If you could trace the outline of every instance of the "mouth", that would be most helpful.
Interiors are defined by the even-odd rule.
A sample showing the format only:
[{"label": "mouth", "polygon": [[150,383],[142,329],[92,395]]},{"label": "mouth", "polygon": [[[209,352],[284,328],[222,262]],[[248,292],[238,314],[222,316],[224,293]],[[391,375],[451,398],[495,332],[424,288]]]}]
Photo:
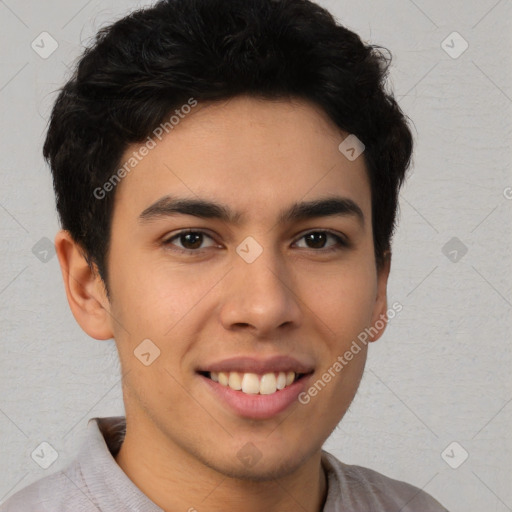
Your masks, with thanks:
[{"label": "mouth", "polygon": [[297,402],[299,394],[306,389],[314,371],[314,361],[306,356],[299,358],[283,355],[274,355],[270,357],[238,356],[211,362],[204,366],[200,366],[195,369],[206,394],[229,414],[234,414],[245,419],[262,420],[274,418]]},{"label": "mouth", "polygon": [[298,381],[304,378],[312,372],[303,373],[292,371],[269,372],[262,374],[238,371],[222,371],[218,372],[212,371],[198,371],[199,374],[225,387],[249,395],[272,395],[280,392],[288,388]]}]

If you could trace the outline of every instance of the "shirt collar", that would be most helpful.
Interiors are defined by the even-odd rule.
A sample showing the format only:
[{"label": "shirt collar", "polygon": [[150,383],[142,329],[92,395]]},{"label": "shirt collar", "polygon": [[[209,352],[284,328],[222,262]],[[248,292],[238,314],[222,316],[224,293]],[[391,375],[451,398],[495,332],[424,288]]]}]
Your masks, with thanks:
[{"label": "shirt collar", "polygon": [[[103,490],[98,493],[98,504],[100,509],[112,510],[121,503],[130,505],[130,511],[137,512],[163,512],[163,510],[150,500],[128,477],[116,462],[115,457],[119,451],[126,433],[126,419],[123,415],[115,417],[91,418],[88,423],[88,436],[79,455],[79,459],[82,473],[85,480],[102,482]],[[341,509],[341,497],[339,491],[340,483],[334,457],[322,449],[321,463],[326,476],[327,492],[323,512],[336,512]]]}]

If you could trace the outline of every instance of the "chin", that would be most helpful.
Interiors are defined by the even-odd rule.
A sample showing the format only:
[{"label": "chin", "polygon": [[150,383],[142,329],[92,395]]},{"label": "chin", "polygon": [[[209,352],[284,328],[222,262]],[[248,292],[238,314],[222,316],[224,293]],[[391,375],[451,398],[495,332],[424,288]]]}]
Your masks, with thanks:
[{"label": "chin", "polygon": [[311,454],[301,452],[297,449],[288,454],[278,453],[270,454],[259,450],[250,442],[237,450],[234,457],[230,455],[223,460],[212,460],[213,457],[208,460],[203,460],[203,463],[217,472],[231,478],[248,481],[259,482],[270,481],[285,477],[293,473],[301,467],[303,463]]},{"label": "chin", "polygon": [[296,471],[300,466],[300,461],[284,460],[281,458],[277,461],[268,461],[264,462],[260,459],[253,467],[245,466],[241,463],[237,464],[231,464],[221,468],[216,468],[217,471],[231,478],[247,481],[256,482],[262,482],[271,481],[288,476]]}]

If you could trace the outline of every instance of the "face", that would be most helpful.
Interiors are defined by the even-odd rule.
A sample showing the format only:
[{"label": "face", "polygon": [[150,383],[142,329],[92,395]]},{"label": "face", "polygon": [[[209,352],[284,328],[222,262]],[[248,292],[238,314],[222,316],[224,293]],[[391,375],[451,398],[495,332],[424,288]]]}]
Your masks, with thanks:
[{"label": "face", "polygon": [[[305,404],[298,399],[347,351],[358,335],[385,312],[387,271],[376,272],[372,234],[370,185],[362,156],[351,162],[337,148],[346,135],[340,132],[319,108],[302,101],[266,101],[239,96],[224,103],[197,106],[139,162],[117,187],[108,258],[111,326],[124,372],[123,390],[128,424],[148,439],[158,439],[163,450],[178,451],[226,475],[262,480],[289,473],[318,451],[346,411],[358,387],[366,357],[365,347]],[[137,144],[125,151],[125,161],[141,146]],[[189,203],[185,201],[213,202],[221,208]]]}]

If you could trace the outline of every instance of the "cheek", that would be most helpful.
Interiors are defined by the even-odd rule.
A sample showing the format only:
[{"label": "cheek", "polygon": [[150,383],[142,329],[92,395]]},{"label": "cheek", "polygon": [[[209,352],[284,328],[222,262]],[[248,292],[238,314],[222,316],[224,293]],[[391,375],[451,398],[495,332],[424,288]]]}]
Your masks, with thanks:
[{"label": "cheek", "polygon": [[[218,279],[217,275],[208,276],[195,274],[187,270],[156,263],[151,265],[140,265],[137,272],[118,273],[112,281],[112,289],[114,300],[112,312],[115,338],[122,364],[125,370],[133,370],[134,374],[130,375],[131,381],[144,383],[144,387],[158,389],[158,381],[167,382],[166,393],[170,393],[176,384],[172,378],[172,374],[181,380],[181,365],[188,352],[197,339],[197,333],[206,319],[211,317],[204,311],[205,297]],[[141,342],[150,339],[151,343],[146,342],[151,355],[157,352],[158,356],[150,366],[146,367],[136,358],[136,354],[142,351]],[[148,403],[155,397],[147,397]]]},{"label": "cheek", "polygon": [[190,311],[198,301],[205,284],[189,271],[185,272],[167,265],[145,261],[135,261],[131,263],[124,261],[125,269],[112,275],[112,289],[116,311],[119,316],[119,320],[127,324],[127,329],[133,337],[135,333],[148,337],[154,336],[160,338],[164,337],[179,319]]},{"label": "cheek", "polygon": [[306,279],[302,278],[302,283],[300,297],[312,312],[328,326],[338,339],[346,340],[346,338],[357,334],[370,324],[375,303],[377,288],[376,274],[366,267],[360,266],[341,267],[332,272],[314,275],[310,274]]},{"label": "cheek", "polygon": [[[125,375],[123,382],[123,394],[125,403],[130,403],[130,411],[142,410],[150,417],[157,421],[158,417],[175,417],[183,410],[190,406],[190,397],[180,384],[181,379],[171,367],[160,357],[154,361],[151,365],[146,367],[133,358],[129,368],[125,361],[123,370]],[[164,350],[161,356],[165,356]],[[176,428],[180,428],[178,422]]]}]

